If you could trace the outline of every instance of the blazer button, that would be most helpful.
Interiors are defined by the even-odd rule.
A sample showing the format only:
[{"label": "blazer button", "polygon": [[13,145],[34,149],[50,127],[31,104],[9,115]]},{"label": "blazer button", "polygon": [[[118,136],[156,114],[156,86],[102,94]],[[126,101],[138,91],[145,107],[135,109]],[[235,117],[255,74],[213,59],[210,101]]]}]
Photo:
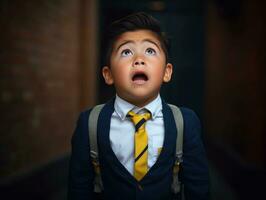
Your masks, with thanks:
[{"label": "blazer button", "polygon": [[139,190],[143,191],[143,189],[141,185],[139,183],[138,186]]}]

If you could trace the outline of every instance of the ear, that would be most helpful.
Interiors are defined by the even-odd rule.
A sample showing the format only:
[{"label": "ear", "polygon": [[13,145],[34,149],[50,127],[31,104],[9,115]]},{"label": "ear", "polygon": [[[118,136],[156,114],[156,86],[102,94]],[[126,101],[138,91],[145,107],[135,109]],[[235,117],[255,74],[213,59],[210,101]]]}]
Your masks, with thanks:
[{"label": "ear", "polygon": [[169,82],[171,79],[173,69],[173,65],[171,63],[167,63],[165,69],[163,80],[165,82]]},{"label": "ear", "polygon": [[106,84],[111,85],[114,83],[113,77],[112,74],[110,67],[106,66],[105,65],[102,69],[102,74],[104,78]]}]

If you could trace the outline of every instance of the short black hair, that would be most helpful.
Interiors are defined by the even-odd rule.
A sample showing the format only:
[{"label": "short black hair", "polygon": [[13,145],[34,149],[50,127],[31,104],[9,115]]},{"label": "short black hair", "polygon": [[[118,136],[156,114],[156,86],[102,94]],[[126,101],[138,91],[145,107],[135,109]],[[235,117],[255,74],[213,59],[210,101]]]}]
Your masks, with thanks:
[{"label": "short black hair", "polygon": [[169,40],[164,32],[162,32],[161,28],[160,23],[158,20],[144,12],[138,12],[126,16],[120,19],[115,21],[110,25],[105,37],[106,41],[105,44],[107,44],[107,48],[105,48],[105,65],[110,66],[110,61],[111,55],[113,48],[113,46],[118,37],[124,33],[129,31],[144,30],[149,30],[156,34],[157,35],[161,45],[166,57],[166,62],[168,61],[169,57],[168,53],[170,48],[169,41]]}]

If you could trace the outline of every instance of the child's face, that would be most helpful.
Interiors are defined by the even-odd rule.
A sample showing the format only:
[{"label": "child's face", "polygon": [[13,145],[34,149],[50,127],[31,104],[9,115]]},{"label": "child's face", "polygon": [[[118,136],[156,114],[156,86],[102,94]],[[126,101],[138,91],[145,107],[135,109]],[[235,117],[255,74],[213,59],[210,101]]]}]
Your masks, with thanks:
[{"label": "child's face", "polygon": [[172,65],[169,63],[166,64],[166,56],[155,33],[148,30],[136,30],[138,31],[127,32],[123,33],[116,41],[114,44],[110,60],[110,66],[104,66],[102,71],[105,81],[109,85],[114,84],[118,96],[127,101],[137,106],[142,107],[156,98],[160,90],[162,83],[170,81],[172,73]]}]

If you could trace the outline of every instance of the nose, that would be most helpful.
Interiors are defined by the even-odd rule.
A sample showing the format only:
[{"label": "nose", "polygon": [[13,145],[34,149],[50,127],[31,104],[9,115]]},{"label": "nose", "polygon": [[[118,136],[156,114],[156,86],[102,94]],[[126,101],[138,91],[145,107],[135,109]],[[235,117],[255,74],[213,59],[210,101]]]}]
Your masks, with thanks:
[{"label": "nose", "polygon": [[145,63],[143,59],[139,57],[135,59],[137,60],[134,61],[134,66],[146,65],[145,64]]}]

